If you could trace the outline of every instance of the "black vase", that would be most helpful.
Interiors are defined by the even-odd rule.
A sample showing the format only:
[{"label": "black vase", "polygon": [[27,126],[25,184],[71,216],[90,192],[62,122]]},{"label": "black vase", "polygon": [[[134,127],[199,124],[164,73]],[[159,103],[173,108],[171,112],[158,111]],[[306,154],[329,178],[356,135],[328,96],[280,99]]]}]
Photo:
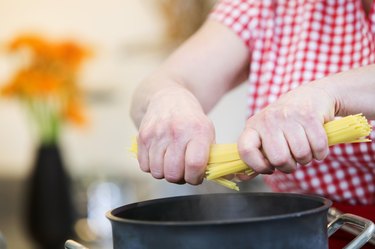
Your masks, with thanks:
[{"label": "black vase", "polygon": [[31,173],[27,188],[28,192],[26,210],[26,219],[28,231],[32,238],[36,243],[39,249],[53,249],[64,248],[64,242],[68,239],[74,238],[74,227],[75,215],[70,190],[70,179],[65,170],[59,147],[54,145],[43,145],[39,147],[34,167]]}]

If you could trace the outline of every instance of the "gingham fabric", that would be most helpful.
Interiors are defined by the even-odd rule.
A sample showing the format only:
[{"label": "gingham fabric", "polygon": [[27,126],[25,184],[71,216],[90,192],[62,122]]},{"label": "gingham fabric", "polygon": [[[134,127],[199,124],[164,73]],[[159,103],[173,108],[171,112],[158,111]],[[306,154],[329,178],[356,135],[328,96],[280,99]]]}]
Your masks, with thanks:
[{"label": "gingham fabric", "polygon": [[[375,59],[375,8],[374,3],[368,15],[364,11],[361,0],[228,0],[219,1],[209,17],[227,26],[231,29],[241,38],[248,48],[252,58],[250,67],[248,95],[249,115],[252,115],[274,101],[282,94],[302,84],[331,74],[374,63]],[[353,144],[333,146],[328,157],[322,162],[313,162],[308,165],[300,166],[292,175],[278,172],[264,178],[274,191],[318,194],[339,202],[355,205],[375,204],[375,143],[369,143]],[[374,131],[371,138],[375,140]]]}]

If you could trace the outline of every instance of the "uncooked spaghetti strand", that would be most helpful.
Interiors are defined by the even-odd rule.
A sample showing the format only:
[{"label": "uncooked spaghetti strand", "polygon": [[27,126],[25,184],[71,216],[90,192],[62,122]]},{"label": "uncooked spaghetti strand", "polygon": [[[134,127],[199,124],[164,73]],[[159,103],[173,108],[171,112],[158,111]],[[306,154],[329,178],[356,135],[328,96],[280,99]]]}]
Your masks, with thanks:
[{"label": "uncooked spaghetti strand", "polygon": [[232,181],[220,177],[220,178],[213,179],[211,180],[221,185],[230,189],[232,189],[238,191],[240,190],[236,183]]},{"label": "uncooked spaghetti strand", "polygon": [[211,169],[206,172],[206,178],[209,180],[217,178],[224,176],[233,174],[238,173],[245,170],[249,168],[242,160],[239,160],[235,161],[227,163],[223,163],[223,164],[216,167],[212,167]]}]

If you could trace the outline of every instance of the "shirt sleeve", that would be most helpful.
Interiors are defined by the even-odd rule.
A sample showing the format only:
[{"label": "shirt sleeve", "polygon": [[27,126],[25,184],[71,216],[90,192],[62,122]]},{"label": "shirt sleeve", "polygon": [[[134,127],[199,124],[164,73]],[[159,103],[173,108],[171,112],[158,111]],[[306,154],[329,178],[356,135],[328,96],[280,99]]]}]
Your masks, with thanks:
[{"label": "shirt sleeve", "polygon": [[253,44],[255,39],[259,32],[258,31],[259,23],[262,12],[263,3],[261,2],[265,0],[256,1],[258,0],[219,0],[213,9],[209,16],[209,19],[217,21],[228,27],[236,33],[249,49]]}]

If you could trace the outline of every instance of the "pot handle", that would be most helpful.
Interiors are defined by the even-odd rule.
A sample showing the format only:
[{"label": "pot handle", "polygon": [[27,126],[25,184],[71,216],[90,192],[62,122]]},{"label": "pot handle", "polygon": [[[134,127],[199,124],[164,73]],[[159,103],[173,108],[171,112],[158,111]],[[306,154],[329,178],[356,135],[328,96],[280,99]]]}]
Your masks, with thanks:
[{"label": "pot handle", "polygon": [[0,249],[6,249],[7,248],[5,239],[1,232],[0,233]]},{"label": "pot handle", "polygon": [[88,248],[73,240],[67,240],[65,243],[65,249],[88,249]]},{"label": "pot handle", "polygon": [[375,229],[375,225],[372,221],[356,215],[350,214],[341,214],[333,220],[328,224],[328,237],[329,237],[345,224],[349,224],[359,228],[363,229],[358,235],[355,239],[352,240],[349,244],[344,247],[344,249],[356,249],[360,248],[369,241],[374,233]]}]

